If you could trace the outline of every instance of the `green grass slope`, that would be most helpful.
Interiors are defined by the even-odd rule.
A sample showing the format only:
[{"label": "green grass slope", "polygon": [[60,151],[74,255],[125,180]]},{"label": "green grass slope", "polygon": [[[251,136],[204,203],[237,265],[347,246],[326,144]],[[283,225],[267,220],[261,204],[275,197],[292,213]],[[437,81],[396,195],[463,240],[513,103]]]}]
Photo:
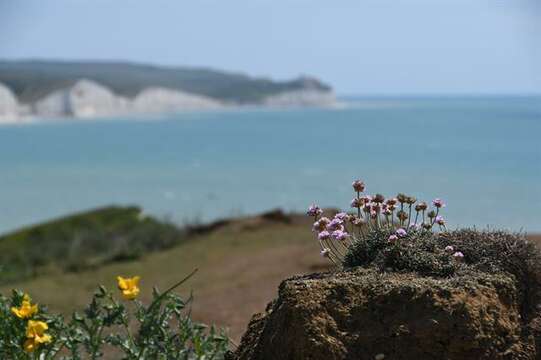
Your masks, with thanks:
[{"label": "green grass slope", "polygon": [[19,100],[26,103],[34,101],[58,89],[67,87],[82,78],[93,80],[110,88],[118,94],[130,97],[137,95],[141,90],[150,86],[157,86],[185,91],[208,96],[224,100],[244,103],[260,101],[264,96],[280,93],[284,91],[302,89],[309,87],[324,90],[330,90],[329,86],[322,83],[315,79],[301,78],[295,80],[279,82],[261,78],[254,78],[241,74],[219,71],[203,68],[171,67],[164,67],[131,63],[113,62],[78,62],[56,61],[0,61],[0,83],[4,83],[18,96]]},{"label": "green grass slope", "polygon": [[17,231],[0,237],[0,284],[36,276],[41,273],[57,269],[63,271],[77,271],[109,262],[136,258],[145,253],[170,247],[185,239],[185,232],[174,225],[144,216],[138,207],[118,207],[112,206],[72,215]]}]

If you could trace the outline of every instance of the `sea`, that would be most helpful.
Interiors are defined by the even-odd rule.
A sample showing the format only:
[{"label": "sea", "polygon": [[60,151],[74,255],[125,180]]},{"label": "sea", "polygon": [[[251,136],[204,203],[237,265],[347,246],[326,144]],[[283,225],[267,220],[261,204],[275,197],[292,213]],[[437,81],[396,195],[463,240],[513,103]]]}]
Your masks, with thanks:
[{"label": "sea", "polygon": [[468,227],[502,229],[532,233],[541,231],[541,97],[475,97],[345,98],[334,108],[259,109],[249,108],[208,112],[187,112],[160,116],[89,119],[49,119],[24,125],[0,125],[0,234],[69,214],[109,205],[139,205],[146,214],[178,223],[207,222],[222,218],[255,214],[274,209],[303,212],[310,204],[347,209],[353,196],[351,182],[356,179],[365,180],[367,192],[395,196],[399,191],[427,201],[441,197],[447,204],[443,214],[450,228]]}]

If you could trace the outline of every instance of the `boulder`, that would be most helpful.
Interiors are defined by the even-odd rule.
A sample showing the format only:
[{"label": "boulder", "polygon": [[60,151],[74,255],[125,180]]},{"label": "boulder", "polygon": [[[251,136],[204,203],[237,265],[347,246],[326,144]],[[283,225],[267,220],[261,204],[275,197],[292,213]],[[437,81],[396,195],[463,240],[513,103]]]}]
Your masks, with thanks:
[{"label": "boulder", "polygon": [[390,359],[446,359],[450,360],[485,359],[538,359],[536,344],[539,316],[517,288],[515,276],[509,273],[490,274],[485,272],[471,271],[449,278],[420,277],[414,273],[402,273],[382,272],[375,269],[357,268],[351,270],[296,277],[286,280],[280,284],[278,298],[269,304],[265,312],[254,315],[237,351],[228,355],[230,359],[242,360],[287,359],[353,359],[357,360]]}]

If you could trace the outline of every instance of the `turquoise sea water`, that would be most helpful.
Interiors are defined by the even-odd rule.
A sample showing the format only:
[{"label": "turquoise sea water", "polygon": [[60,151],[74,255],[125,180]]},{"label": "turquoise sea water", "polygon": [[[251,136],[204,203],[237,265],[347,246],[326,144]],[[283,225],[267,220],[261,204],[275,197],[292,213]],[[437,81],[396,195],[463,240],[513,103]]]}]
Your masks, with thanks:
[{"label": "turquoise sea water", "polygon": [[322,205],[347,207],[352,196],[350,184],[357,176],[365,180],[368,191],[392,195],[401,190],[427,200],[439,196],[447,200],[446,217],[452,226],[478,225],[541,232],[541,97],[518,98],[498,97],[494,98],[393,99],[358,99],[339,109],[246,110],[200,113],[187,113],[142,119],[116,119],[60,121],[52,123],[0,127],[0,233],[72,212],[109,204],[139,204],[150,214],[171,217],[174,221],[203,220],[257,212],[279,207],[288,210],[303,210],[314,201]]}]

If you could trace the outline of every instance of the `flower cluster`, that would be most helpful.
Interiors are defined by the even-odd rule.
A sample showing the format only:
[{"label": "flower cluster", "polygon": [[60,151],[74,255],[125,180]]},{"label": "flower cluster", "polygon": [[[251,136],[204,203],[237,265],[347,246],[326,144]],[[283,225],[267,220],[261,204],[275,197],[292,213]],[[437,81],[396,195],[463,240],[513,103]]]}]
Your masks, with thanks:
[{"label": "flower cluster", "polygon": [[26,333],[25,331],[26,339],[23,345],[24,350],[29,353],[33,352],[41,345],[50,343],[52,341],[52,337],[46,333],[48,326],[46,322],[38,320],[31,320],[38,312],[38,304],[31,304],[31,299],[28,294],[24,294],[19,307],[15,306],[11,306],[11,313],[19,319],[27,320],[26,327]]},{"label": "flower cluster", "polygon": [[[321,255],[329,259],[336,265],[340,264],[352,243],[367,236],[371,232],[385,232],[389,234],[387,239],[389,243],[396,243],[401,239],[406,238],[409,233],[422,231],[431,232],[435,230],[446,231],[446,222],[440,212],[446,205],[444,201],[438,198],[432,201],[432,208],[428,203],[419,201],[414,197],[400,193],[394,197],[386,198],[382,194],[368,195],[363,193],[366,187],[364,181],[356,180],[351,184],[356,195],[351,201],[350,205],[354,212],[350,213],[339,212],[331,218],[323,216],[323,211],[319,206],[312,204],[306,213],[314,218],[313,230],[317,235],[320,246]],[[454,252],[452,256],[458,260],[464,256],[459,252]]]}]

